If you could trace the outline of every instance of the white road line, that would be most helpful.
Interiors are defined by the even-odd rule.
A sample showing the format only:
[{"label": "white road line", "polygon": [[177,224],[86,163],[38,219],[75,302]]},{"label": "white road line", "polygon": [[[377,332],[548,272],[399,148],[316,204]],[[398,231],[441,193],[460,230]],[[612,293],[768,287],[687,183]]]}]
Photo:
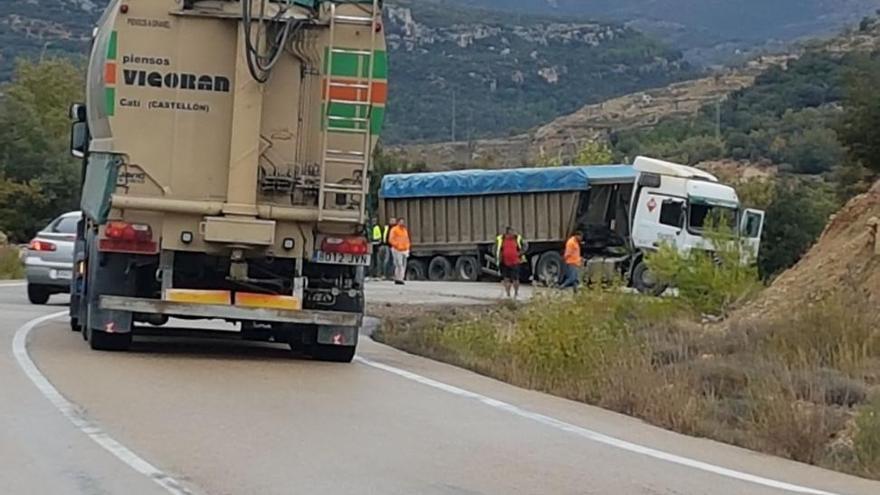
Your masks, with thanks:
[{"label": "white road line", "polygon": [[39,390],[75,427],[84,433],[95,442],[138,473],[145,475],[173,495],[191,495],[190,491],[183,487],[181,483],[151,464],[117,441],[104,431],[58,391],[40,371],[30,357],[27,351],[27,337],[34,328],[48,321],[67,315],[67,310],[38,318],[28,322],[16,331],[13,341],[13,353],[20,367]]},{"label": "white road line", "polygon": [[742,472],[647,447],[622,440],[541,414],[526,410],[514,405],[394,367],[357,356],[354,360],[368,366],[394,374],[406,379],[461,397],[474,400],[488,406],[592,441],[620,449],[734,479],[785,491],[796,493],[814,495],[839,495],[833,493],[787,483]]}]

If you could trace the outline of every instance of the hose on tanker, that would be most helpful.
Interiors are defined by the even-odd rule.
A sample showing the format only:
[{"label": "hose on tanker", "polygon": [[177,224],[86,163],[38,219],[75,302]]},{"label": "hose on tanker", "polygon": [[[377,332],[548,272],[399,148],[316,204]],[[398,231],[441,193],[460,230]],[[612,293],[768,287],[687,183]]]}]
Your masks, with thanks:
[{"label": "hose on tanker", "polygon": [[[260,0],[260,9],[258,21],[259,25],[256,44],[252,35],[254,19],[252,9],[252,2],[248,0],[241,1],[242,9],[242,19],[245,38],[246,50],[245,56],[250,74],[257,82],[264,83],[268,81],[271,71],[282,55],[290,36],[299,26],[299,22],[291,19],[282,20],[288,8],[286,4],[281,8],[270,22],[276,28],[274,36],[270,42],[265,16],[268,0]],[[267,36],[267,52],[263,54],[256,45],[263,35]],[[283,26],[277,26],[283,22]]]}]

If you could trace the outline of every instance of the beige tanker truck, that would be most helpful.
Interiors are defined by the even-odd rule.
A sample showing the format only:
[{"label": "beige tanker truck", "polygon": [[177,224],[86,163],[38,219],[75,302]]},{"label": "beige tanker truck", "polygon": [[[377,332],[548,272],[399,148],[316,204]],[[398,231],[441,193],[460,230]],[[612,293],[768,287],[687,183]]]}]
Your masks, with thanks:
[{"label": "beige tanker truck", "polygon": [[363,273],[371,255],[363,231],[370,157],[382,127],[387,93],[387,60],[380,1],[276,0],[112,0],[95,28],[89,64],[86,105],[73,105],[72,151],[83,158],[82,212],[72,288],[71,328],[79,330],[94,350],[126,350],[141,324],[163,324],[170,318],[217,319],[237,323],[243,338],[282,342],[322,360],[350,361],[354,355],[364,308]]}]

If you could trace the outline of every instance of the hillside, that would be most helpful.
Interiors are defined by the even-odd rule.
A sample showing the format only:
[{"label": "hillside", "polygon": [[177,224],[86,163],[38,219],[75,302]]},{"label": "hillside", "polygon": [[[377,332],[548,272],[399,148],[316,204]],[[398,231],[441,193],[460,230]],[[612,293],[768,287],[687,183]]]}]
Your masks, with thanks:
[{"label": "hillside", "polygon": [[458,2],[514,11],[544,14],[583,15],[624,22],[688,51],[688,55],[698,61],[719,61],[753,47],[830,34],[844,26],[856,23],[864,16],[872,13],[880,7],[880,0],[617,0],[452,0]]},{"label": "hillside", "polygon": [[630,129],[649,128],[664,119],[693,116],[704,106],[736,91],[751,86],[757,77],[771,66],[784,64],[789,57],[765,57],[740,69],[727,71],[712,76],[672,84],[668,86],[629,94],[599,103],[587,105],[570,114],[560,117],[527,132],[504,138],[389,147],[387,151],[407,162],[426,163],[429,167],[438,169],[464,167],[513,167],[536,163],[543,157],[572,154],[580,142],[604,139],[612,132]]},{"label": "hillside", "polygon": [[[448,140],[452,134],[454,107],[456,136],[491,137],[522,131],[589,103],[694,76],[694,71],[681,59],[681,53],[619,24],[529,16],[455,7],[435,1],[396,0],[387,4],[386,26],[390,51],[390,102],[385,138],[386,143]],[[104,3],[97,0],[30,0],[26,2],[0,2],[0,80],[9,77],[15,57],[26,56],[84,54],[89,32]]]},{"label": "hillside", "polygon": [[876,182],[869,191],[852,199],[834,215],[816,243],[796,265],[782,274],[753,302],[737,312],[734,319],[752,322],[783,317],[800,308],[810,307],[840,295],[847,290],[864,297],[866,303],[876,306],[880,292],[880,239],[877,233],[880,222],[880,182]]},{"label": "hillside", "polygon": [[871,17],[855,28],[826,41],[812,42],[786,55],[759,57],[739,67],[716,72],[712,76],[672,84],[666,87],[633,93],[582,108],[529,131],[507,138],[392,147],[388,150],[406,162],[423,162],[434,168],[467,167],[509,167],[540,162],[542,158],[573,155],[582,142],[594,140],[609,140],[619,158],[644,154],[688,163],[729,158],[785,165],[788,170],[810,174],[826,172],[842,159],[843,150],[833,130],[843,95],[845,74],[865,63],[864,55],[880,49],[880,20]]}]

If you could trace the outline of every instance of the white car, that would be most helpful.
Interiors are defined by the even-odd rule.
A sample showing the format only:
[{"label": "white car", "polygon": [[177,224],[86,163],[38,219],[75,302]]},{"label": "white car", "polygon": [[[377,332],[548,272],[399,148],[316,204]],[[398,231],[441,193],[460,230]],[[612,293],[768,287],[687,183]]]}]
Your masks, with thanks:
[{"label": "white car", "polygon": [[52,294],[69,293],[74,261],[74,243],[76,236],[77,224],[81,217],[81,213],[77,211],[65,213],[55,219],[36,235],[27,248],[24,260],[26,273],[28,299],[33,304],[46,304]]}]

